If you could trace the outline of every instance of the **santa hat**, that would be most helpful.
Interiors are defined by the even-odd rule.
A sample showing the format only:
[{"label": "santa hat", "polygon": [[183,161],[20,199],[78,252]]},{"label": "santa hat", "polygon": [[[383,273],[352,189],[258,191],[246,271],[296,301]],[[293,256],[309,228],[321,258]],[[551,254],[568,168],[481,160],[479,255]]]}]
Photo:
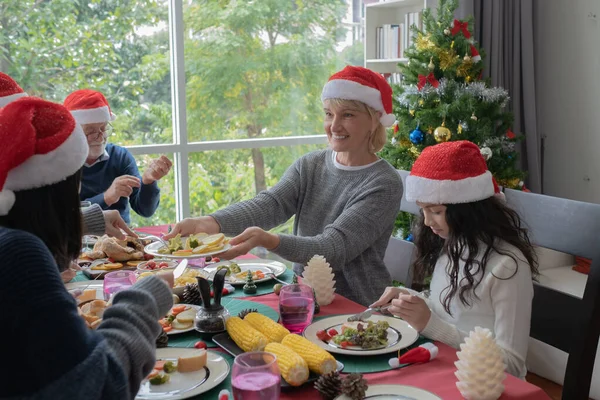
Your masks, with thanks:
[{"label": "santa hat", "polygon": [[31,97],[27,97],[11,103],[0,110],[0,216],[7,215],[15,202],[14,192],[50,185],[61,181],[72,175],[82,167],[88,155],[88,146],[86,138],[80,126],[62,105]]},{"label": "santa hat", "polygon": [[406,179],[406,197],[408,201],[416,201],[434,204],[452,204],[473,202],[483,200],[497,194],[502,197],[499,188],[487,167],[485,160],[481,154],[479,147],[470,141],[451,141],[425,148],[414,163],[410,174]]},{"label": "santa hat", "polygon": [[334,98],[348,100],[354,100],[362,102],[374,109],[382,113],[380,120],[381,124],[386,127],[391,127],[397,119],[392,113],[392,88],[383,76],[366,68],[354,66],[346,66],[343,70],[333,74],[325,85],[322,92],[321,99],[323,101]]},{"label": "santa hat", "polygon": [[390,367],[397,368],[401,365],[407,364],[422,363],[430,361],[436,358],[438,354],[438,347],[432,343],[428,342],[410,350],[403,354],[397,357],[391,358],[389,362]]},{"label": "santa hat", "polygon": [[28,96],[18,84],[8,75],[4,73],[0,72],[0,107],[3,107],[12,102],[22,97]]},{"label": "santa hat", "polygon": [[477,62],[481,61],[481,57],[478,51],[474,45],[470,45],[471,57],[471,59],[473,62]]},{"label": "santa hat", "polygon": [[68,109],[79,124],[85,124],[109,122],[115,120],[116,116],[111,112],[110,107],[106,99],[102,93],[89,89],[81,89],[70,94],[64,101],[64,106]]}]

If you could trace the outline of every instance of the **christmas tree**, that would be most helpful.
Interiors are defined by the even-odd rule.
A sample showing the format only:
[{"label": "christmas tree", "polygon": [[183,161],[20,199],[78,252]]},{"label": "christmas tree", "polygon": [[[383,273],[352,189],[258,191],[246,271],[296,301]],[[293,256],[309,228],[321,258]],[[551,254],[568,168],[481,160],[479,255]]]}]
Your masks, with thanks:
[{"label": "christmas tree", "polygon": [[[394,87],[394,112],[398,121],[390,135],[390,140],[380,154],[397,169],[410,170],[413,163],[425,147],[451,140],[468,140],[478,144],[489,168],[499,185],[509,188],[524,189],[523,180],[525,173],[517,168],[518,155],[515,150],[515,145],[520,139],[511,130],[513,115],[506,110],[509,99],[507,91],[501,88],[492,88],[482,78],[484,52],[479,49],[473,37],[473,17],[465,21],[454,20],[454,12],[458,5],[458,0],[439,0],[437,19],[428,8],[423,11],[423,29],[412,26],[413,45],[404,52],[408,62],[399,65],[403,75],[403,85]],[[404,238],[409,238],[412,215],[400,213],[395,225]]]}]

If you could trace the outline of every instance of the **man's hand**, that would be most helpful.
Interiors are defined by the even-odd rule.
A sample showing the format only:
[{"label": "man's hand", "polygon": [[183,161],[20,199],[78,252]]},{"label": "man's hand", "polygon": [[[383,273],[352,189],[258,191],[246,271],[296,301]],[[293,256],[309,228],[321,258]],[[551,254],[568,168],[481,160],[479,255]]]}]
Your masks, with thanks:
[{"label": "man's hand", "polygon": [[173,238],[178,234],[184,237],[194,234],[202,232],[210,234],[215,234],[220,232],[220,226],[214,218],[209,216],[202,216],[204,217],[190,218],[186,218],[175,225],[171,232],[170,232],[162,237],[166,240]]},{"label": "man's hand", "polygon": [[124,175],[116,178],[115,179],[112,184],[109,188],[104,194],[104,200],[107,205],[110,206],[118,202],[121,197],[128,197],[132,194],[133,188],[138,188],[141,186],[139,178],[129,175]]},{"label": "man's hand", "polygon": [[154,182],[159,180],[168,174],[172,166],[172,162],[165,156],[161,154],[160,158],[151,161],[149,166],[144,172],[142,177],[142,181],[144,185],[148,185]]},{"label": "man's hand", "polygon": [[120,240],[125,239],[125,235],[123,231],[128,235],[134,237],[138,237],[129,227],[121,217],[119,212],[116,210],[107,210],[103,212],[105,224],[105,230],[107,235],[115,237]]},{"label": "man's hand", "polygon": [[269,250],[273,249],[279,246],[280,240],[278,235],[267,232],[258,227],[250,227],[245,230],[239,235],[231,239],[229,243],[232,247],[225,252],[219,254],[219,258],[230,260],[241,255],[246,254],[255,247],[263,247]]}]

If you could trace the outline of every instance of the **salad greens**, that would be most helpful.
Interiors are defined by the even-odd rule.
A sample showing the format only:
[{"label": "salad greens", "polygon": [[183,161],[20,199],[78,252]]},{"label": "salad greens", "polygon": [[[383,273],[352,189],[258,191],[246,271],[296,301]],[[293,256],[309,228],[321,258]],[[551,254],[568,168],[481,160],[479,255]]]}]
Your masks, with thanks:
[{"label": "salad greens", "polygon": [[372,349],[386,346],[388,342],[387,338],[388,334],[389,323],[386,321],[379,321],[375,323],[371,320],[366,322],[360,322],[356,325],[356,329],[346,326],[342,327],[342,333],[335,335],[332,339],[335,344],[345,347],[348,346],[359,346],[365,349]]}]

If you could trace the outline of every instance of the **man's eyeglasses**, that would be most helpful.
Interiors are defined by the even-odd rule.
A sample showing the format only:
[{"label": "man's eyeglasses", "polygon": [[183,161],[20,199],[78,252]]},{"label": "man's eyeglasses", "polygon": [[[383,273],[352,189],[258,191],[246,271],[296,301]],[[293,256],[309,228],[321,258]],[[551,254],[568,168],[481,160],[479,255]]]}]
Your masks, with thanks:
[{"label": "man's eyeglasses", "polygon": [[101,136],[105,138],[111,135],[114,131],[114,130],[113,126],[109,123],[102,129],[92,130],[88,129],[84,129],[84,133],[87,138],[89,139],[93,139],[98,138]]}]

